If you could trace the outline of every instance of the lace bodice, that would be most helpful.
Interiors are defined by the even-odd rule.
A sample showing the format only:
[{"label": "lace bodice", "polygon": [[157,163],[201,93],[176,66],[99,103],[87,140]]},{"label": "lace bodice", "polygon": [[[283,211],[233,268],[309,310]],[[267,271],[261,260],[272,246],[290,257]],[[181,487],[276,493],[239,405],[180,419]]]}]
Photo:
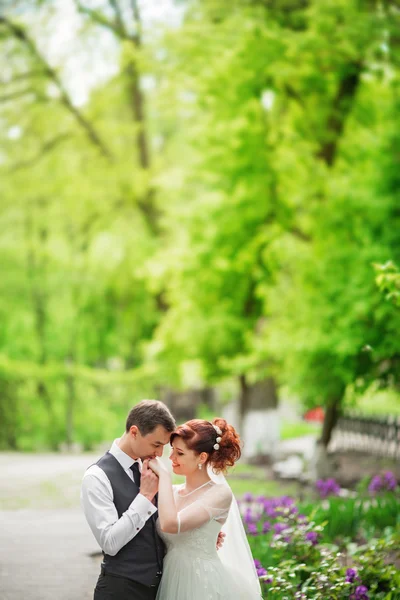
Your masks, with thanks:
[{"label": "lace bodice", "polygon": [[217,558],[216,541],[220,530],[228,515],[232,497],[232,493],[228,486],[217,484],[209,481],[204,487],[182,496],[183,486],[174,486],[174,497],[178,512],[179,533],[171,534],[162,532],[157,521],[158,532],[166,544],[167,552],[176,551],[187,553],[195,553],[197,559],[209,559]]},{"label": "lace bodice", "polygon": [[[160,535],[165,542],[167,551],[163,565],[163,573],[156,600],[261,600],[258,581],[255,572],[247,579],[242,576],[240,563],[235,559],[236,545],[233,560],[222,560],[221,551],[216,551],[216,543],[219,531],[231,512],[232,493],[228,485],[209,481],[189,494],[185,493],[184,486],[174,486],[174,498],[178,514],[179,533],[173,534],[161,532],[158,520],[157,527]],[[230,542],[235,543],[232,537]]]},{"label": "lace bodice", "polygon": [[186,553],[195,553],[197,558],[206,559],[217,558],[216,541],[222,525],[216,521],[211,521],[197,529],[177,534],[171,534],[162,532],[158,529],[159,534],[165,542],[167,552],[174,550]]}]

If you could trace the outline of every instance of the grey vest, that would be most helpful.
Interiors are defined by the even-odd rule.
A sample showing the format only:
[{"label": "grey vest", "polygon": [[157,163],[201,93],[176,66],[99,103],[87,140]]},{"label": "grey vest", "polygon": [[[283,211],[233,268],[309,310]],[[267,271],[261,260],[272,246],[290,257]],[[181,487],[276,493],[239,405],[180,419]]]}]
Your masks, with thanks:
[{"label": "grey vest", "polygon": [[[165,552],[165,548],[161,538],[157,535],[155,524],[157,512],[152,517],[148,518],[144,526],[131,541],[126,544],[114,557],[103,553],[103,567],[106,573],[127,578],[148,586],[159,583],[162,570],[162,563]],[[126,473],[116,458],[108,452],[96,464],[104,471],[110,481],[113,492],[113,501],[119,517],[127,510],[134,499],[139,494],[139,489]]]}]

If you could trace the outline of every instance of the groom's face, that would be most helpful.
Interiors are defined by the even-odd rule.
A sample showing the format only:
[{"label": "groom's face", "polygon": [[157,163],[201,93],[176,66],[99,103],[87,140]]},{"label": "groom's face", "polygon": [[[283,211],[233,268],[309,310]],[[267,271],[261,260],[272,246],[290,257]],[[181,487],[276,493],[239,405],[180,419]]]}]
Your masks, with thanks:
[{"label": "groom's face", "polygon": [[131,448],[134,456],[143,460],[147,458],[153,458],[157,456],[162,457],[164,446],[169,443],[171,433],[166,430],[162,425],[158,425],[153,431],[143,436],[140,431],[136,426],[132,426],[130,431],[131,437]]}]

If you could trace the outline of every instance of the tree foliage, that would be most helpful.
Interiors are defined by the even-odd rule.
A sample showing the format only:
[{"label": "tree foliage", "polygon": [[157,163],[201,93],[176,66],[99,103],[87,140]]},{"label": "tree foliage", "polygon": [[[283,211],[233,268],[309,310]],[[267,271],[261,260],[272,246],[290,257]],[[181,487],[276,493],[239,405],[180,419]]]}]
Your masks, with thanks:
[{"label": "tree foliage", "polygon": [[[88,445],[117,432],[126,409],[144,393],[157,393],[164,387],[204,386],[235,377],[241,385],[241,412],[246,412],[246,391],[253,382],[270,377],[294,390],[306,405],[327,405],[326,444],[349,385],[361,390],[373,380],[389,386],[398,384],[398,309],[383,301],[375,282],[374,264],[399,263],[399,138],[399,12],[394,2],[319,1],[196,1],[179,3],[171,26],[134,1],[3,3],[0,18],[2,76],[0,97],[2,190],[0,248],[2,271],[0,301],[0,443],[6,447],[34,447],[78,440]],[[57,43],[62,17],[74,32],[67,53]],[[77,63],[85,85],[70,70]],[[79,99],[83,89],[89,95],[86,103]]]}]

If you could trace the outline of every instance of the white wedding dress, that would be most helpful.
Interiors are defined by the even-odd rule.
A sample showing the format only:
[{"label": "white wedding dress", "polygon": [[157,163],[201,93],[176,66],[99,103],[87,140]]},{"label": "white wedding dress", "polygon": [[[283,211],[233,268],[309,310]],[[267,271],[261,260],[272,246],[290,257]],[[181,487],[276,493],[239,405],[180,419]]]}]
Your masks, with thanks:
[{"label": "white wedding dress", "polygon": [[[232,501],[232,493],[228,485],[210,481],[188,494],[183,495],[183,486],[174,486],[174,496],[178,514],[179,533],[175,534],[162,533],[157,520],[158,533],[165,542],[167,553],[164,559],[163,573],[156,600],[260,600],[261,596],[254,587],[254,581],[250,582],[241,573],[240,563],[235,565],[225,563],[221,560],[220,553],[216,548],[218,534],[227,519]],[[224,543],[229,544],[229,532]]]}]

